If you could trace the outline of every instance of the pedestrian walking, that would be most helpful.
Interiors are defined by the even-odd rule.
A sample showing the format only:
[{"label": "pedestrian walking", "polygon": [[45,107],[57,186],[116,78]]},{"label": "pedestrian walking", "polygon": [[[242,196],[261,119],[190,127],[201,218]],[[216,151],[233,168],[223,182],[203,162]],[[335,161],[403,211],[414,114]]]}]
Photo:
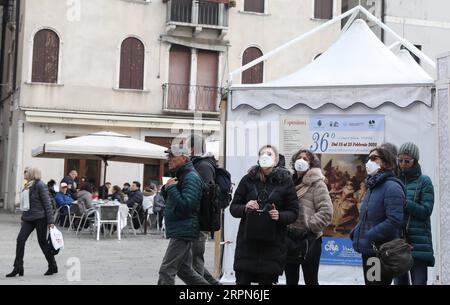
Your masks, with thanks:
[{"label": "pedestrian walking", "polygon": [[26,241],[31,233],[36,230],[38,242],[43,253],[48,263],[48,269],[43,275],[51,275],[58,272],[56,261],[47,242],[47,229],[54,227],[53,213],[47,185],[41,179],[41,171],[35,168],[27,168],[23,174],[27,182],[22,191],[29,191],[29,209],[23,212],[21,218],[22,222],[20,231],[17,238],[16,251],[16,255],[14,263],[14,268],[12,272],[6,275],[6,277],[13,277],[17,275],[24,276],[24,254]]},{"label": "pedestrian walking", "polygon": [[[187,140],[187,146],[191,153],[191,159],[195,168],[202,179],[205,185],[215,185],[215,168],[217,165],[214,155],[210,152],[206,152],[206,146],[205,139],[200,135],[194,134]],[[208,238],[209,232],[205,232],[201,231],[199,240],[193,243],[192,249],[193,261],[193,268],[212,285],[220,285],[219,281],[205,268],[204,263],[205,244]],[[210,201],[207,204],[213,205]]]},{"label": "pedestrian walking", "polygon": [[202,180],[194,168],[189,158],[190,153],[187,148],[182,145],[173,145],[166,152],[168,155],[168,163],[172,176],[163,188],[161,192],[165,200],[166,205],[165,212],[165,220],[166,236],[170,239],[169,244],[162,262],[159,272],[158,285],[174,285],[176,275],[187,284],[196,285],[206,285],[209,283],[192,268],[192,244],[199,239],[199,222],[198,213],[203,192],[202,187]]}]

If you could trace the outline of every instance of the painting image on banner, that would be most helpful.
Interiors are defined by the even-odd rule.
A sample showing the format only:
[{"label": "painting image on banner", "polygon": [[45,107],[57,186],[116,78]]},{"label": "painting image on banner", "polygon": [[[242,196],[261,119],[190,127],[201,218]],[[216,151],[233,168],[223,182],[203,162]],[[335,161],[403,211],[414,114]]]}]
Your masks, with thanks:
[{"label": "painting image on banner", "polygon": [[364,182],[366,177],[365,163],[367,155],[330,154],[329,154],[323,154],[321,157],[322,170],[326,178],[325,181],[329,190],[331,199],[333,204],[333,214],[331,223],[324,232],[324,236],[343,237],[348,237],[351,230],[357,224],[359,216],[359,211],[366,191],[366,187]]}]

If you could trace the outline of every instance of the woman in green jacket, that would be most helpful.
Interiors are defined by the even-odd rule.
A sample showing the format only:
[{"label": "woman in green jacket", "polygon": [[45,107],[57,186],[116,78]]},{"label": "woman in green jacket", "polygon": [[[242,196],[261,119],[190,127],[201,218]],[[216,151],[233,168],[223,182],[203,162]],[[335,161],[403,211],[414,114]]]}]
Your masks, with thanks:
[{"label": "woman in green jacket", "polygon": [[405,218],[408,242],[413,246],[412,253],[414,260],[413,268],[407,273],[395,279],[394,281],[396,285],[410,285],[409,274],[411,275],[411,281],[413,285],[427,285],[427,268],[435,264],[432,242],[431,225],[430,218],[432,213],[434,202],[434,194],[433,185],[430,178],[426,175],[422,175],[421,168],[419,164],[419,148],[413,143],[409,142],[401,145],[398,154],[399,178],[405,185],[407,193],[407,201],[405,209]]}]

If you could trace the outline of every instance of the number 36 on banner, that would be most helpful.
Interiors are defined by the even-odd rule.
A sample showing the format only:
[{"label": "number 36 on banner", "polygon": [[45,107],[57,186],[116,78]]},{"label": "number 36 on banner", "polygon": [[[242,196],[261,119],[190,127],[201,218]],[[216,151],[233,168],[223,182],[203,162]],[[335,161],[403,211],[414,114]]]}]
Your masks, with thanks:
[{"label": "number 36 on banner", "polygon": [[335,133],[323,132],[325,133],[314,132],[312,135],[313,144],[311,145],[310,146],[310,150],[313,152],[318,152],[318,151],[322,152],[322,153],[327,151],[329,146],[329,139],[334,139],[335,137]]}]

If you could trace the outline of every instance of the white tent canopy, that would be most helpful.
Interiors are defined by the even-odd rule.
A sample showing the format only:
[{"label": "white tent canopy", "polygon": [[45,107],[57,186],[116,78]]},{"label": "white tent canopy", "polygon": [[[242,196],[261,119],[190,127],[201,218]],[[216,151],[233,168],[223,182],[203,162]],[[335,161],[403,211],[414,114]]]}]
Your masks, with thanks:
[{"label": "white tent canopy", "polygon": [[[266,144],[272,144],[279,147],[280,139],[280,118],[285,115],[293,116],[318,115],[382,115],[384,119],[384,141],[399,145],[408,141],[417,142],[421,155],[421,168],[436,183],[438,177],[435,162],[437,158],[436,116],[433,104],[433,93],[434,81],[412,58],[407,50],[402,50],[396,54],[387,48],[372,32],[364,21],[356,20],[338,39],[331,47],[313,62],[296,72],[280,79],[261,84],[231,85],[227,110],[226,143],[226,168],[230,171],[233,183],[237,185],[250,167],[256,164],[258,148]],[[223,259],[223,282],[234,282],[233,265],[237,231],[240,220],[232,217],[228,209],[225,214],[224,229],[225,245]],[[361,267],[342,265],[320,265],[319,282],[331,284],[344,283],[363,283]],[[439,257],[437,213],[433,213],[432,224],[437,268],[429,268],[429,279],[434,279],[440,263]],[[439,187],[435,184],[435,198],[439,198]],[[374,20],[376,18],[361,8],[357,8]],[[413,50],[421,58],[427,58],[421,51]],[[411,46],[409,42],[401,40],[402,45]],[[329,22],[341,19],[342,15]],[[248,65],[257,64],[257,59]],[[242,67],[231,73],[242,71]],[[284,46],[291,45],[288,41]],[[299,148],[304,143],[298,143]]]},{"label": "white tent canopy", "polygon": [[245,104],[257,109],[261,109],[275,103],[284,109],[288,109],[299,103],[305,104],[311,108],[316,109],[328,103],[333,104],[342,109],[347,108],[356,103],[362,103],[371,108],[375,108],[386,102],[391,102],[404,108],[415,101],[421,101],[430,107],[431,103],[430,89],[433,85],[433,80],[420,66],[410,64],[409,55],[402,54],[400,58],[387,48],[375,35],[363,20],[356,20],[350,27],[334,44],[319,57],[307,66],[294,73],[276,80],[261,84],[243,85],[236,85],[231,87],[232,95],[232,110],[240,105]]}]

